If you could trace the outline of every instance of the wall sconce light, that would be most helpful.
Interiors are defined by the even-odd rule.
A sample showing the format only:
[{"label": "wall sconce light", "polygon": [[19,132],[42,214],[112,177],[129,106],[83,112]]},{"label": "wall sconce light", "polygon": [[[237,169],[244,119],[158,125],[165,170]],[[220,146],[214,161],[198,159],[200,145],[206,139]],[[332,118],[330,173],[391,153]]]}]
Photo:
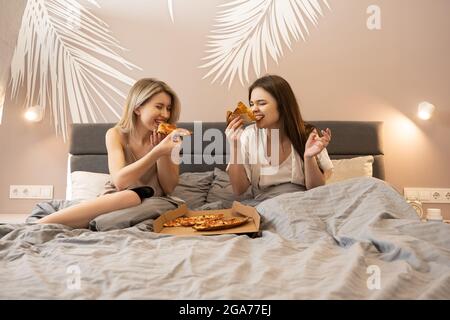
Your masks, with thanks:
[{"label": "wall sconce light", "polygon": [[432,115],[435,108],[436,107],[432,104],[428,102],[424,101],[425,102],[421,102],[418,107],[418,117],[423,120],[427,120],[431,118]]},{"label": "wall sconce light", "polygon": [[41,106],[37,105],[36,106],[32,106],[27,108],[25,113],[24,115],[26,120],[32,122],[39,122],[42,120],[43,116],[43,109]]}]

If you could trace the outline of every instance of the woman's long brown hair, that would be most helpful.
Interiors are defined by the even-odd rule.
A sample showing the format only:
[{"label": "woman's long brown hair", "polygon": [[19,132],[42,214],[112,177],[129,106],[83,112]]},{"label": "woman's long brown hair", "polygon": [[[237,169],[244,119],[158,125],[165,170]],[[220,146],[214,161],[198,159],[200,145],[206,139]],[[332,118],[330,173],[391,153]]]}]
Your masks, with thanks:
[{"label": "woman's long brown hair", "polygon": [[297,152],[304,161],[305,144],[310,133],[314,128],[314,127],[305,123],[302,118],[298,102],[292,89],[288,82],[280,76],[272,75],[267,75],[256,80],[249,88],[249,102],[251,98],[252,91],[256,88],[262,88],[273,96],[277,103],[281,126],[280,129],[283,134],[287,136]]}]

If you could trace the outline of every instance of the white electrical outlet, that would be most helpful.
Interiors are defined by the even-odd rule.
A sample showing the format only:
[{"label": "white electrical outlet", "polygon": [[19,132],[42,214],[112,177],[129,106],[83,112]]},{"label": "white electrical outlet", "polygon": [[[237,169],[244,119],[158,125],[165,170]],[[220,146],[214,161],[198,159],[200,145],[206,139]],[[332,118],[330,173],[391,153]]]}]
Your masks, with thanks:
[{"label": "white electrical outlet", "polygon": [[12,199],[53,199],[53,185],[10,185],[10,194],[9,198]]},{"label": "white electrical outlet", "polygon": [[404,188],[404,197],[408,200],[416,200],[425,203],[450,203],[450,188]]}]

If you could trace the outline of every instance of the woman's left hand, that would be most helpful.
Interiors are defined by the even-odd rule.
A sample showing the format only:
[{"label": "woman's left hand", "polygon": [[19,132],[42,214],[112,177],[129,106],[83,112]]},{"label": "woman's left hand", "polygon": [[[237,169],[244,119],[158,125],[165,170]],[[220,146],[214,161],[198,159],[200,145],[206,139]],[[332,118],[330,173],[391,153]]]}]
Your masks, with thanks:
[{"label": "woman's left hand", "polygon": [[304,156],[305,158],[309,158],[313,157],[317,155],[325,148],[326,148],[331,140],[331,131],[328,127],[326,130],[322,130],[322,137],[319,136],[317,130],[315,129],[311,132],[305,145],[305,151]]}]

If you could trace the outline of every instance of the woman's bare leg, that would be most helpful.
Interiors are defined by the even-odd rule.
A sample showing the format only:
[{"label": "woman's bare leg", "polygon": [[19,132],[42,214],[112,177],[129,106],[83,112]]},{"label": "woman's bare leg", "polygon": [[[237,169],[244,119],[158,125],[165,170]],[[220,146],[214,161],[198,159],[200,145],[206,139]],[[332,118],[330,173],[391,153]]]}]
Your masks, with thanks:
[{"label": "woman's bare leg", "polygon": [[114,193],[101,196],[95,199],[78,204],[61,210],[51,214],[37,221],[37,223],[45,224],[48,223],[54,223],[63,224],[75,228],[87,228],[90,221],[100,215],[113,211],[132,207],[140,204],[141,200],[136,192],[129,190],[125,190]]}]

